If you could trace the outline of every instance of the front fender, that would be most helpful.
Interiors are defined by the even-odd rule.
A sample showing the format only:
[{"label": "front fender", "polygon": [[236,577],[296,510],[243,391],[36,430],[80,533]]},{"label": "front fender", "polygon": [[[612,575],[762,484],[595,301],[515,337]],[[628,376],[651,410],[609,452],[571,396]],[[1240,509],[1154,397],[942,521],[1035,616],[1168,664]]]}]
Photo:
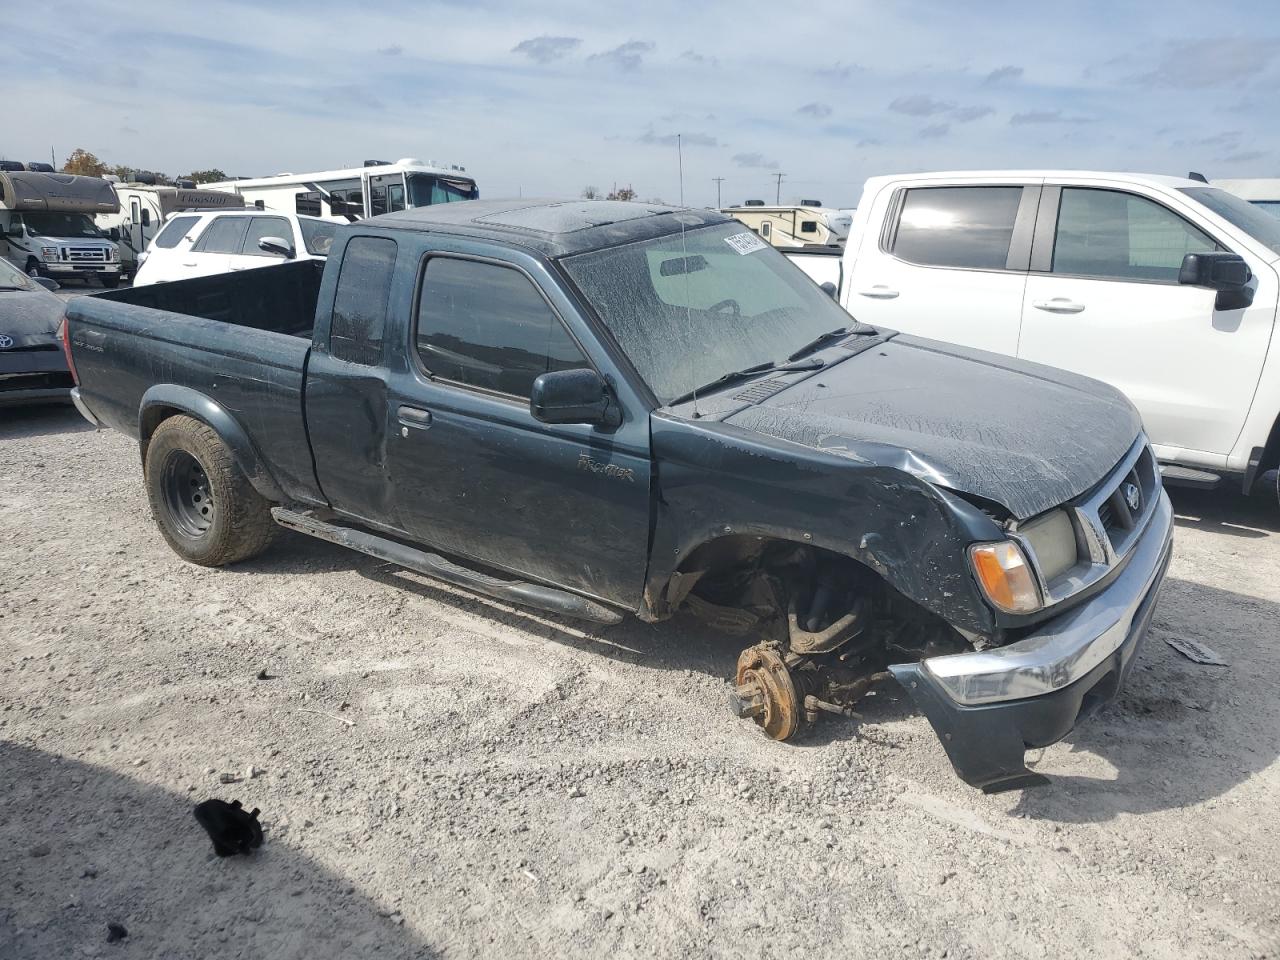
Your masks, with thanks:
[{"label": "front fender", "polygon": [[877,573],[898,592],[967,634],[991,636],[996,628],[992,612],[980,596],[968,566],[966,548],[973,542],[1000,538],[1000,526],[967,501],[903,471],[769,438],[721,423],[703,424],[657,416],[651,422],[657,481],[655,527],[642,616],[661,618],[671,613],[666,603],[666,585],[688,555],[707,541],[730,535],[760,536],[810,545],[850,557]]},{"label": "front fender", "polygon": [[215,431],[231,452],[238,466],[258,493],[272,502],[283,503],[287,500],[278,483],[257,451],[247,433],[234,416],[214,400],[192,388],[175,384],[157,384],[147,389],[140,402],[138,415],[140,451],[144,459],[151,434],[162,421],[175,413],[185,413],[205,423]]}]

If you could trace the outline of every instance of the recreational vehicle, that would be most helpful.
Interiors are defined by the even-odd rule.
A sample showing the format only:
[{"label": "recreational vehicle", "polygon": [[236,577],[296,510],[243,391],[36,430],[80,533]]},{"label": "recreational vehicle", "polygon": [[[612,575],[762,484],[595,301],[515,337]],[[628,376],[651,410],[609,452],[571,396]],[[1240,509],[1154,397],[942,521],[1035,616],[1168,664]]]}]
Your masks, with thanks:
[{"label": "recreational vehicle", "polygon": [[114,189],[119,202],[118,212],[97,215],[96,225],[120,247],[122,275],[129,278],[135,276],[143,253],[151,239],[161,228],[168,217],[177,211],[232,209],[243,209],[245,202],[242,196],[218,190],[155,185],[138,182],[114,183]]},{"label": "recreational vehicle", "polygon": [[110,183],[100,178],[64,174],[24,171],[2,171],[0,175],[0,255],[31,276],[47,276],[59,281],[72,278],[87,280],[96,278],[106,287],[117,287],[121,274],[119,247],[103,234],[94,223],[94,216],[118,212],[119,203]]},{"label": "recreational vehicle", "polygon": [[778,248],[792,248],[812,246],[832,247],[842,245],[847,237],[852,217],[843,211],[823,207],[816,201],[802,201],[800,205],[789,206],[779,205],[769,206],[759,202],[746,201],[743,205],[723,208],[721,212],[735,218],[749,227],[768,243]]},{"label": "recreational vehicle", "polygon": [[447,202],[475,199],[479,196],[475,182],[467,176],[463,167],[443,167],[413,159],[401,159],[394,163],[370,160],[361,167],[301,174],[287,173],[272,177],[223,181],[206,185],[207,189],[231,192],[243,196],[247,204],[268,210],[323,218],[344,223],[370,216]]}]

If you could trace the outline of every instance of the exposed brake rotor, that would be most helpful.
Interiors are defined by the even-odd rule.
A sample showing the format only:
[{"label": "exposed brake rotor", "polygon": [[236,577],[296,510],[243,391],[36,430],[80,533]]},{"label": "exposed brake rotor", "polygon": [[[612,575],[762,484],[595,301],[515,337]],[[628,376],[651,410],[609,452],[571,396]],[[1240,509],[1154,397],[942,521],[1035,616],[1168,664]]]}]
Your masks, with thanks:
[{"label": "exposed brake rotor", "polygon": [[740,718],[752,718],[772,740],[787,740],[799,727],[802,717],[802,704],[791,675],[778,649],[770,645],[757,645],[744,650],[738,660],[735,689],[730,695],[730,707]]}]

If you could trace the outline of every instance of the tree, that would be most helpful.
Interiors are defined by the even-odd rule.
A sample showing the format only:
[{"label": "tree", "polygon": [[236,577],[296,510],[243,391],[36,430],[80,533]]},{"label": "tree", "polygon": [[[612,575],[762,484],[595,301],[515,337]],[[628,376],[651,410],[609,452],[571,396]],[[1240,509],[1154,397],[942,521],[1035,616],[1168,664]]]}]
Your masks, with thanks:
[{"label": "tree", "polygon": [[582,190],[581,197],[588,200],[601,199],[601,194],[597,187],[593,186],[587,186]]},{"label": "tree", "polygon": [[63,167],[64,173],[99,177],[106,173],[108,168],[100,159],[90,152],[82,148],[77,148],[69,156]]},{"label": "tree", "polygon": [[126,165],[115,165],[108,168],[106,172],[119,177],[121,181],[125,182],[132,181],[134,174],[134,169]]},{"label": "tree", "polygon": [[606,199],[610,200],[625,201],[632,201],[636,199],[637,195],[636,191],[629,186],[619,188],[615,186],[614,190],[607,195]]},{"label": "tree", "polygon": [[222,169],[212,168],[211,169],[194,171],[186,175],[185,179],[189,179],[199,184],[223,181],[229,178]]}]

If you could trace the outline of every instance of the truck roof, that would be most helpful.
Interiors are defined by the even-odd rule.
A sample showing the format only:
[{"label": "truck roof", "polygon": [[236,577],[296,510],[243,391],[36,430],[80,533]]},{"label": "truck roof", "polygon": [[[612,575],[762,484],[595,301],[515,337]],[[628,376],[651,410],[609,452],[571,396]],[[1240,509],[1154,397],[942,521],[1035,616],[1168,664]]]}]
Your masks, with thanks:
[{"label": "truck roof", "polygon": [[731,218],[712,210],[633,202],[598,200],[517,199],[487,199],[432,205],[379,216],[360,222],[395,229],[431,231],[436,228],[449,233],[522,244],[548,257],[559,257],[661,236],[711,224],[731,222]]},{"label": "truck roof", "polygon": [[910,173],[872,177],[868,182],[877,182],[920,179],[924,180],[943,179],[963,181],[969,180],[1035,182],[1058,179],[1077,180],[1099,180],[1138,183],[1153,186],[1178,188],[1187,187],[1205,187],[1206,183],[1184,177],[1129,172],[1058,169],[1022,169],[988,170],[977,169]]}]

